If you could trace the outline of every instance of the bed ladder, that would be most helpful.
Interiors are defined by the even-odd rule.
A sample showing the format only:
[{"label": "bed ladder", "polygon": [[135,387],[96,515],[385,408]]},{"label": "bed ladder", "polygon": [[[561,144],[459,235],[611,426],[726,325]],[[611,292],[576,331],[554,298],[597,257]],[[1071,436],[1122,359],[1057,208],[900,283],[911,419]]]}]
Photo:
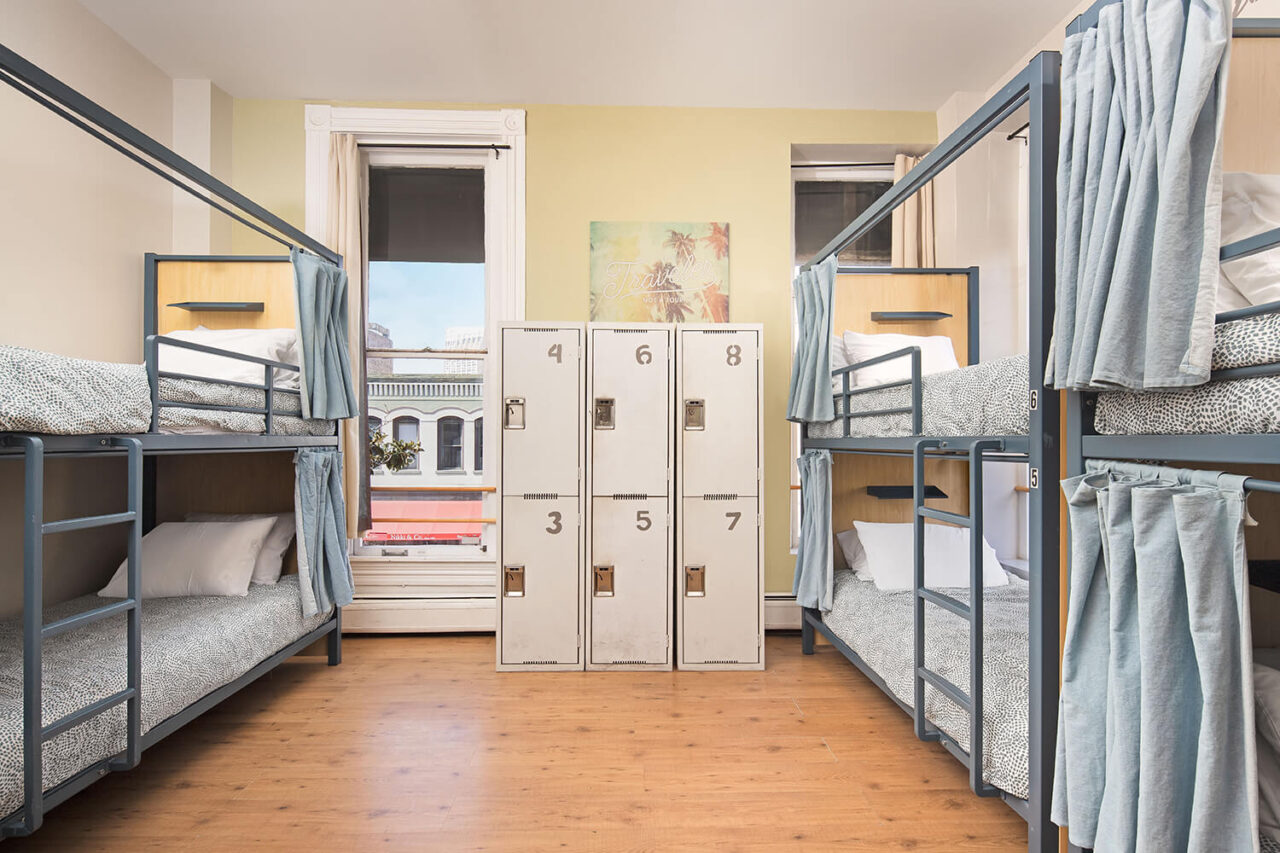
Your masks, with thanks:
[{"label": "bed ladder", "polygon": [[[983,542],[982,464],[985,451],[1003,451],[1004,441],[997,439],[977,439],[972,442],[966,455],[969,466],[969,516],[925,506],[925,449],[946,447],[942,439],[920,439],[913,448],[914,549],[914,702],[912,711],[916,736],[922,740],[940,742],[964,761],[969,768],[971,789],[979,796],[1000,796],[1002,792],[984,780],[983,722],[984,718],[983,680]],[[970,604],[925,586],[925,523],[928,518],[969,529]],[[969,642],[970,682],[967,694],[947,678],[927,668],[925,662],[925,607],[926,601],[969,621]],[[967,754],[946,734],[929,723],[925,715],[925,684],[939,691],[969,715],[969,750]]]},{"label": "bed ladder", "polygon": [[[44,522],[44,443],[38,436],[0,436],[0,443],[24,449],[23,569],[24,573],[23,624],[23,684],[24,807],[19,814],[0,826],[3,837],[29,835],[42,825],[45,803],[43,780],[43,749],[45,742],[122,703],[126,703],[127,740],[124,751],[86,770],[101,776],[110,770],[130,769],[139,763],[141,751],[141,673],[140,550],[143,519],[142,496],[142,443],[136,438],[115,436],[101,440],[104,447],[126,448],[128,463],[128,508],[124,512]],[[127,576],[128,597],[120,601],[43,624],[43,540],[46,535],[118,524],[130,524]],[[121,613],[127,616],[127,668],[125,689],[80,708],[49,724],[44,724],[42,702],[42,641]]]}]

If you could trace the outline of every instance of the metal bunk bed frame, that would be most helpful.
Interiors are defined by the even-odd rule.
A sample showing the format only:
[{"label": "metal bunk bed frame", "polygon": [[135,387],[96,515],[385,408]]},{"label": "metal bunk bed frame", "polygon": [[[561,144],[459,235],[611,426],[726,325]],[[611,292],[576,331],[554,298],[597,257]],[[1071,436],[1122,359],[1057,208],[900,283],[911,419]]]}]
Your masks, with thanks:
[{"label": "metal bunk bed frame", "polygon": [[[273,369],[298,367],[156,336],[152,327],[145,343],[152,396],[152,432],[133,435],[37,435],[0,433],[0,460],[20,458],[24,465],[23,558],[23,683],[24,806],[0,820],[0,838],[30,835],[41,827],[46,812],[111,772],[136,767],[143,751],[316,642],[325,640],[329,666],[341,662],[341,608],[335,608],[331,618],[228,683],[142,734],[141,729],[141,644],[140,545],[143,534],[155,524],[155,455],[282,451],[317,446],[341,450],[337,436],[297,437],[271,434]],[[1,44],[0,80],[133,161],[242,224],[286,246],[303,248],[341,266],[341,256]],[[266,401],[262,410],[216,405],[219,410],[245,411],[265,416],[268,434],[163,435],[158,433],[159,400],[156,349],[160,342],[259,364],[264,368],[263,389]],[[47,624],[43,622],[43,540],[46,535],[118,524],[130,525],[127,577],[128,598]],[[126,688],[45,725],[42,711],[42,640],[120,614],[126,616]],[[44,518],[44,461],[48,455],[97,456],[127,454],[127,511],[47,522]],[[43,787],[43,744],[57,735],[122,703],[126,704],[126,748],[118,754],[95,763],[47,791]],[[148,318],[154,320],[154,282],[149,282]]]},{"label": "metal bunk bed frame", "polygon": [[[847,453],[911,455],[914,467],[915,708],[894,698],[881,678],[823,622],[819,610],[805,609],[802,624],[802,647],[808,655],[814,652],[815,634],[819,633],[912,716],[918,738],[937,741],[969,768],[971,788],[980,796],[999,796],[1028,822],[1028,851],[1044,853],[1058,849],[1058,833],[1050,818],[1057,712],[1059,652],[1059,395],[1045,390],[1043,373],[1052,329],[1055,285],[1056,189],[1060,96],[1060,54],[1043,51],[868,209],[830,241],[805,268],[833,256],[865,234],[964,153],[1025,105],[1029,111],[1030,230],[1029,251],[1029,433],[1025,436],[921,437],[919,352],[909,348],[881,358],[911,357],[914,436],[820,439],[801,438],[803,447]],[[1029,465],[1029,797],[1025,801],[989,785],[983,780],[982,737],[983,703],[982,678],[982,463],[986,461],[1024,462]],[[970,577],[972,606],[924,587],[924,524],[926,517],[971,529]],[[928,601],[969,621],[971,676],[968,693],[924,666],[924,611]],[[924,459],[939,454],[966,457],[970,464],[970,517],[925,507]],[[927,683],[969,713],[971,753],[925,719],[923,695]],[[970,347],[977,348],[977,334],[970,334]],[[846,374],[869,362],[849,367]]]}]

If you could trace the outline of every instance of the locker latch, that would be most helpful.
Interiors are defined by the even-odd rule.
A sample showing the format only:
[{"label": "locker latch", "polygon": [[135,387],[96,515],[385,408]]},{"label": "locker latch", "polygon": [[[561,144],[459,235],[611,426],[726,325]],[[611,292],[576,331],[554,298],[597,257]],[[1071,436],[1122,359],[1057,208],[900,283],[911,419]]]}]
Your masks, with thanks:
[{"label": "locker latch", "polygon": [[686,597],[705,597],[705,565],[690,565],[685,567],[685,593]]},{"label": "locker latch", "polygon": [[525,590],[525,566],[513,565],[504,566],[503,575],[503,593],[505,597],[523,597]]},{"label": "locker latch", "polygon": [[705,430],[705,401],[701,399],[686,399],[684,402],[684,429],[689,430]]},{"label": "locker latch", "polygon": [[504,399],[503,414],[503,429],[525,429],[525,397],[508,397]]},{"label": "locker latch", "polygon": [[593,594],[598,597],[612,597],[614,593],[614,565],[595,565],[593,569]]},{"label": "locker latch", "polygon": [[594,403],[594,429],[614,429],[615,425],[615,420],[614,416],[615,408],[615,398],[597,397]]}]

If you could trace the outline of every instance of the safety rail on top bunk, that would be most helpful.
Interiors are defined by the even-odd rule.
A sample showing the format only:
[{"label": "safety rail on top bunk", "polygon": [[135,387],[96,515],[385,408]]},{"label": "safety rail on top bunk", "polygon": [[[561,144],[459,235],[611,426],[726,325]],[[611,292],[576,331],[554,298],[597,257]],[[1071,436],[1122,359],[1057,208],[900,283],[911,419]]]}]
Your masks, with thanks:
[{"label": "safety rail on top bunk", "polygon": [[[0,837],[29,835],[41,827],[45,809],[62,800],[60,795],[46,797],[44,786],[44,743],[64,732],[125,702],[126,706],[126,745],[122,752],[88,768],[81,776],[93,779],[111,770],[130,769],[139,763],[141,752],[141,643],[140,554],[144,511],[142,492],[143,456],[141,440],[125,436],[112,437],[109,444],[127,449],[127,511],[48,522],[44,521],[44,442],[39,436],[0,435],[0,444],[21,447],[24,457],[23,561],[23,808],[0,824]],[[43,539],[47,535],[121,524],[129,525],[127,569],[127,595],[123,600],[44,624],[43,619]],[[125,687],[45,725],[43,715],[43,640],[123,613],[127,619]]]},{"label": "safety rail on top bunk", "polygon": [[[266,435],[274,435],[275,393],[301,396],[300,390],[276,389],[274,371],[280,369],[300,373],[300,366],[177,339],[162,335],[148,335],[145,340],[145,359],[152,400],[151,433],[159,433],[161,408],[181,408],[263,415]],[[158,352],[160,344],[263,366],[264,377],[262,384],[225,380],[159,370]],[[172,401],[161,399],[159,382],[161,378],[196,381],[216,385],[226,385],[264,392],[265,405],[260,407],[246,407],[227,404]]]},{"label": "safety rail on top bunk", "polygon": [[[837,416],[843,423],[843,435],[847,438],[851,436],[852,418],[902,414],[911,414],[912,435],[919,435],[922,430],[922,416],[921,347],[911,346],[878,356],[832,371],[832,377],[841,379],[842,393],[832,395],[842,404]],[[910,378],[870,386],[851,388],[851,376],[859,369],[893,361],[905,357],[910,357]],[[851,404],[853,396],[910,385],[911,406],[851,412]]]}]

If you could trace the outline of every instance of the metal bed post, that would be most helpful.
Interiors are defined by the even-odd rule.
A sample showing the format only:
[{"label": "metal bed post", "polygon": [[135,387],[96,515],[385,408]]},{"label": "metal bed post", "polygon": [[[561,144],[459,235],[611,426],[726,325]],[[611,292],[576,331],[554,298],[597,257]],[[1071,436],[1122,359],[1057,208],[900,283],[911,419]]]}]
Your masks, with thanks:
[{"label": "metal bed post", "polygon": [[127,701],[127,742],[125,754],[111,764],[112,769],[130,769],[139,765],[142,748],[141,713],[141,648],[142,636],[141,613],[141,544],[144,523],[143,500],[143,458],[141,442],[135,438],[114,437],[111,441],[113,445],[127,447],[128,481],[128,511],[132,516],[128,541],[126,601],[133,602],[127,613],[126,644],[127,671],[126,688],[131,694]]},{"label": "metal bed post", "polygon": [[1060,54],[1042,51],[1031,63],[1029,157],[1030,186],[1029,295],[1029,343],[1030,433],[1029,448],[1029,745],[1028,848],[1031,853],[1049,853],[1058,849],[1058,832],[1050,817],[1056,739],[1059,666],[1059,621],[1060,447],[1055,439],[1060,419],[1060,394],[1045,388],[1044,372],[1049,354],[1056,287],[1056,183],[1060,121]]},{"label": "metal bed post", "polygon": [[43,675],[42,661],[43,571],[43,499],[44,457],[42,439],[32,436],[22,436],[11,440],[23,447],[24,459],[23,584],[23,681],[24,685],[23,718],[24,798],[22,829],[27,833],[35,832],[43,823],[43,778],[42,697]]}]

